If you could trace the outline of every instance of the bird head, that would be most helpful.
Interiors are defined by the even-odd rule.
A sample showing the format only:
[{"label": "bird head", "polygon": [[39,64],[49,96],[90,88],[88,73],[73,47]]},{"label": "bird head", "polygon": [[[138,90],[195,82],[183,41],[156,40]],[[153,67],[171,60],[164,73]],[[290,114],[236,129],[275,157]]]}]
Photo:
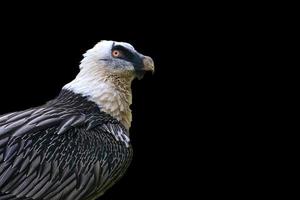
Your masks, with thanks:
[{"label": "bird head", "polygon": [[128,129],[129,129],[132,118],[130,106],[132,102],[131,82],[135,78],[141,79],[147,71],[154,72],[154,63],[151,58],[140,53],[135,50],[132,45],[123,42],[107,41],[101,41],[85,53],[80,65],[80,71],[76,78],[71,82],[65,85],[63,89],[69,90],[88,98],[91,101],[95,102],[101,109],[103,111],[109,114],[118,120]]},{"label": "bird head", "polygon": [[120,78],[135,78],[135,77],[139,79],[143,78],[144,74],[148,71],[154,72],[154,63],[152,59],[148,56],[146,56],[136,51],[133,46],[128,43],[123,42],[109,41],[103,40],[97,44],[91,49],[86,52],[80,66],[81,69],[90,67],[92,66],[97,68],[103,72],[112,75],[117,76]]}]

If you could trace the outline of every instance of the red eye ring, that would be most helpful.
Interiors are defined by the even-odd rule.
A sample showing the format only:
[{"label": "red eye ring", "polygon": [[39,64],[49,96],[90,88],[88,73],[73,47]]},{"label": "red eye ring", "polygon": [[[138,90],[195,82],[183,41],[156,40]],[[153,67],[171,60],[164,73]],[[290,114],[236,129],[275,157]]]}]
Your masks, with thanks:
[{"label": "red eye ring", "polygon": [[113,50],[112,52],[112,56],[115,57],[120,57],[121,56],[121,52],[117,50]]}]

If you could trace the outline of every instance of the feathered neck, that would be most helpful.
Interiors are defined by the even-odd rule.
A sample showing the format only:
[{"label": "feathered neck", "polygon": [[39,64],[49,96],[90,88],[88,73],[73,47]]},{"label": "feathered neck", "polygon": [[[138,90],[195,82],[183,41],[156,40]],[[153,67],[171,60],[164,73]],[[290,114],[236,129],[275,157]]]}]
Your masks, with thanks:
[{"label": "feathered neck", "polygon": [[109,71],[95,63],[91,62],[81,62],[81,70],[77,76],[74,80],[63,87],[63,89],[69,90],[88,98],[91,101],[95,102],[99,107],[103,111],[107,113],[118,120],[124,125],[128,131],[131,125],[132,117],[130,106],[132,104],[132,100],[131,83],[134,77],[130,74],[119,74]]}]

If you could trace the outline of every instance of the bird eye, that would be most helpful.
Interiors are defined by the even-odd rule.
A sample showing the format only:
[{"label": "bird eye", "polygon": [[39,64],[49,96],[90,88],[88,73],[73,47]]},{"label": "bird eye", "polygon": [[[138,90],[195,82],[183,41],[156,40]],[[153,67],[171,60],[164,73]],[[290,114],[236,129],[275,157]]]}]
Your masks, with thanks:
[{"label": "bird eye", "polygon": [[112,56],[115,57],[121,57],[122,55],[121,51],[117,50],[113,50],[112,52]]}]

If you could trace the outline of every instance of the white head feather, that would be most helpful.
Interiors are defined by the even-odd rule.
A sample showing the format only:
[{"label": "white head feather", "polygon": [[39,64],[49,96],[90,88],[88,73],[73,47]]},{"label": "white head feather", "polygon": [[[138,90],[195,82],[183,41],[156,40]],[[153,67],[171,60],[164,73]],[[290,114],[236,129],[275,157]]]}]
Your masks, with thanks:
[{"label": "white head feather", "polygon": [[123,62],[124,65],[122,70],[115,69],[107,65],[106,59],[111,57],[111,49],[114,44],[123,46],[134,51],[135,51],[132,45],[123,42],[105,41],[101,41],[85,53],[80,65],[80,72],[74,80],[63,87],[63,89],[69,90],[86,97],[91,101],[95,102],[99,106],[101,110],[109,114],[118,120],[128,129],[130,128],[132,118],[130,106],[132,102],[131,83],[134,78],[134,67],[129,63]]}]

